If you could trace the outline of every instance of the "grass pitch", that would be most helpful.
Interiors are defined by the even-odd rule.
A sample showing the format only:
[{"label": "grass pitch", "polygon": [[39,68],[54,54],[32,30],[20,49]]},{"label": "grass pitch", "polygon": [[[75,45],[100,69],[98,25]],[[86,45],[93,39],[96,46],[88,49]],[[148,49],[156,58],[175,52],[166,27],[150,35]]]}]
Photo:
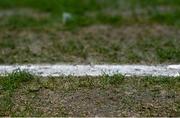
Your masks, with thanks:
[{"label": "grass pitch", "polygon": [[[180,62],[180,39],[179,23],[180,12],[179,8],[180,4],[178,0],[168,1],[170,0],[153,0],[149,1],[131,0],[122,1],[118,0],[79,0],[78,2],[73,0],[51,0],[51,3],[47,0],[35,1],[37,0],[1,0],[0,5],[0,17],[1,21],[0,26],[0,64],[29,63],[77,63],[77,64],[81,63],[87,64],[92,63],[99,64],[101,63],[132,64],[174,64]],[[67,14],[71,16],[64,24],[63,22],[63,14]]]},{"label": "grass pitch", "polygon": [[[101,64],[105,63],[112,64],[176,64],[180,62],[180,0],[77,0],[0,0],[0,64],[23,64],[30,63],[34,64],[45,63],[62,63],[85,64]],[[21,72],[15,72],[5,77],[0,77],[0,116],[180,116],[180,82],[179,78],[149,77],[133,77],[127,78],[120,75],[98,77],[94,78],[90,77],[76,78],[75,77],[43,78],[34,77],[28,73],[19,71]],[[67,19],[63,14],[70,16]]]},{"label": "grass pitch", "polygon": [[108,76],[106,75],[99,77],[64,77],[52,78],[54,77],[42,78],[36,77],[26,72],[21,71],[17,71],[5,77],[0,77],[0,116],[87,116],[147,116],[179,116],[180,110],[180,78],[150,77],[125,77],[121,75]]}]

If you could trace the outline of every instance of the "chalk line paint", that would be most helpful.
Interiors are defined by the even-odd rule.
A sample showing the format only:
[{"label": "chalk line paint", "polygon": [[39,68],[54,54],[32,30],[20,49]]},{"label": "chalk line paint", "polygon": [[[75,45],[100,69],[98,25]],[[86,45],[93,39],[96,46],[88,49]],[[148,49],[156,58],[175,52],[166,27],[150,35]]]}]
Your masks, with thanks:
[{"label": "chalk line paint", "polygon": [[180,71],[180,65],[169,65],[168,68],[171,69],[179,69]]},{"label": "chalk line paint", "polygon": [[58,64],[56,65],[0,65],[0,75],[3,76],[7,74],[7,73],[11,73],[16,70],[18,69],[20,70],[24,70],[33,74],[37,76],[47,77],[48,76],[56,77],[61,76],[96,76],[109,75],[120,74],[128,76],[160,76],[175,77],[180,76],[180,65],[172,65],[160,66],[162,65],[157,66],[137,65],[62,65]]}]

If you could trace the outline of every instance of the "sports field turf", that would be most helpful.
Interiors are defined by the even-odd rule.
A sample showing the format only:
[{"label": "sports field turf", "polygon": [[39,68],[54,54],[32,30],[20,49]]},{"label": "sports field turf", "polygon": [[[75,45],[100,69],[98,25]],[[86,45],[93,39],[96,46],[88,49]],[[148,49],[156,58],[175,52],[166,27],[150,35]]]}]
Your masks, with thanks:
[{"label": "sports field turf", "polygon": [[179,116],[180,110],[180,78],[156,77],[126,77],[119,75],[109,76],[105,75],[101,77],[60,77],[56,78],[50,77],[43,79],[22,71],[23,72],[15,72],[5,77],[0,77],[0,116],[157,116]]},{"label": "sports field turf", "polygon": [[[0,0],[0,64],[42,64],[46,63],[51,64],[61,63],[80,64],[149,64],[180,64],[180,0]],[[152,77],[125,77],[121,75],[115,75],[111,77],[105,75],[101,77],[60,77],[54,78],[50,77],[44,78],[35,76],[23,71],[13,73],[5,77],[0,77],[0,116],[180,116],[180,78]]]},{"label": "sports field turf", "polygon": [[[180,62],[180,47],[179,49],[180,41],[180,20],[179,22],[180,14],[180,4],[179,0],[175,0],[171,1],[167,0],[110,0],[78,0],[78,2],[74,0],[50,0],[52,1],[46,0],[1,0],[0,5],[0,51],[0,64],[28,63],[82,63],[87,64],[92,63],[99,64],[103,63],[130,64],[157,64],[161,63],[166,64],[172,64]],[[62,18],[63,14],[68,14],[72,17],[64,23]]]}]

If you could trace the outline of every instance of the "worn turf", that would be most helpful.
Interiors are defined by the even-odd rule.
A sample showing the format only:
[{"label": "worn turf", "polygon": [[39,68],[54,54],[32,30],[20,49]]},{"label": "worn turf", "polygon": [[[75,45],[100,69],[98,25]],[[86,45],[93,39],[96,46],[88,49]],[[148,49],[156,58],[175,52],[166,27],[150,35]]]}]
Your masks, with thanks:
[{"label": "worn turf", "polygon": [[1,77],[0,80],[0,116],[157,116],[179,116],[180,110],[180,78],[151,77],[125,77],[121,75],[108,76],[106,75],[99,77],[62,77],[54,78],[50,77],[46,78],[41,78],[35,77],[31,75],[26,72],[17,71],[5,77]]},{"label": "worn turf", "polygon": [[[71,0],[43,0],[0,0],[0,64],[17,64],[34,63],[38,64],[47,63],[51,64],[54,63],[92,64],[103,64],[105,63],[112,64],[176,64],[180,62],[180,6],[180,0],[77,0],[79,1]],[[134,77],[126,78],[120,75],[97,77],[80,77],[38,78],[28,73],[20,71],[0,78],[0,116],[176,116],[180,116],[180,82],[179,78],[149,77]]]},{"label": "worn turf", "polygon": [[[78,1],[70,0],[53,0],[50,2],[46,0],[37,1],[33,0],[12,0],[14,1],[6,0],[1,0],[0,6],[0,64],[31,63],[82,63],[86,64],[93,63],[99,63],[136,64],[171,64],[180,63],[180,47],[179,49],[180,42],[179,38],[180,38],[179,22],[180,4],[178,0],[168,1],[170,0],[152,0],[150,1],[146,0],[142,1],[138,0],[128,0],[124,1],[116,0],[108,1],[110,0],[82,0]],[[72,17],[64,22],[63,14],[67,14]]]}]

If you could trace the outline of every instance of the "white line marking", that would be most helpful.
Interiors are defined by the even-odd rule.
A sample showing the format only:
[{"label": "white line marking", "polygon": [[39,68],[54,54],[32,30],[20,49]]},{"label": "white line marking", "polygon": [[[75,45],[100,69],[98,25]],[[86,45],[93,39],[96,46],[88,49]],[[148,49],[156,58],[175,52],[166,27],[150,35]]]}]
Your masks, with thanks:
[{"label": "white line marking", "polygon": [[180,65],[169,65],[168,68],[171,69],[179,69],[180,71]]},{"label": "white line marking", "polygon": [[160,66],[162,65],[157,66],[137,65],[0,65],[0,74],[1,76],[5,76],[7,73],[11,73],[16,70],[18,69],[20,70],[24,70],[36,75],[39,76],[47,77],[48,76],[56,77],[61,76],[96,76],[109,75],[120,74],[128,76],[162,76],[175,77],[180,76],[180,65],[172,65]]}]

